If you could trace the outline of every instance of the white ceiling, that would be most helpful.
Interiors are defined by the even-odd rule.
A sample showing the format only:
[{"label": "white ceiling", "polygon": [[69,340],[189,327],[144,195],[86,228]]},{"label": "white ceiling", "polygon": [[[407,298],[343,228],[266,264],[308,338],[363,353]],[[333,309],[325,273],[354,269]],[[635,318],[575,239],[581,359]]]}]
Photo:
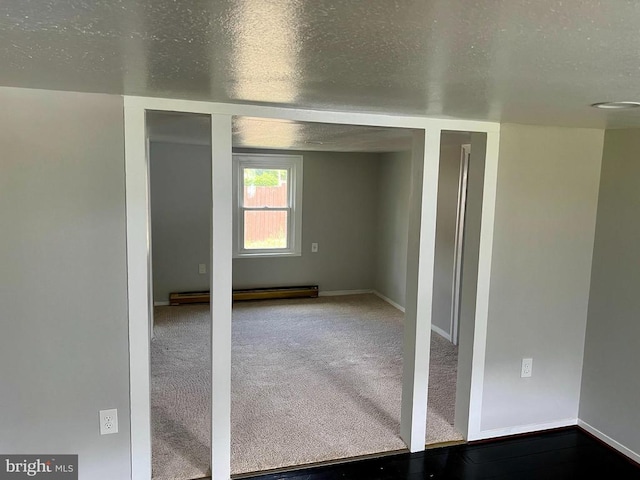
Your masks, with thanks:
[{"label": "white ceiling", "polygon": [[608,100],[640,100],[640,2],[617,0],[430,0],[74,0],[3,0],[0,4],[0,85],[264,104],[335,110],[399,113],[523,123],[603,127],[640,126],[640,111],[606,112],[588,108],[590,103]]}]

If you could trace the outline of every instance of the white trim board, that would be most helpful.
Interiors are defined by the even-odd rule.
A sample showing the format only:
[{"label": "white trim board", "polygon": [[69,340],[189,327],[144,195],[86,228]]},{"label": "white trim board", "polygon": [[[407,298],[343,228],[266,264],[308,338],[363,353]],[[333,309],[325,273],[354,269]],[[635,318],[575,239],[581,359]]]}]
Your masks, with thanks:
[{"label": "white trim board", "polygon": [[603,442],[616,450],[627,457],[640,464],[640,454],[634,451],[623,445],[589,424],[579,419],[578,418],[577,425]]},{"label": "white trim board", "polygon": [[478,435],[469,436],[468,440],[473,441],[482,440],[506,436],[537,432],[571,426],[575,426],[579,423],[577,418],[570,418],[539,424],[532,424],[509,427],[489,430],[481,430]]},{"label": "white trim board", "polygon": [[127,283],[128,301],[129,351],[131,471],[133,480],[151,480],[151,458],[150,349],[151,330],[149,321],[152,302],[150,284],[150,256],[149,243],[150,231],[148,165],[147,161],[145,112],[143,108],[128,107],[125,100],[124,116],[125,140],[126,237],[127,249]]},{"label": "white trim board", "polygon": [[374,294],[397,309],[404,313],[405,312],[405,308],[379,292],[373,289],[372,293]]},{"label": "white trim board", "polygon": [[433,324],[431,326],[432,331],[436,333],[447,340],[447,341],[451,342],[451,337],[450,333],[447,332],[441,328]]},{"label": "white trim board", "polygon": [[318,295],[319,297],[330,296],[343,296],[348,295],[367,294],[374,293],[374,291],[370,289],[361,289],[359,290],[346,290],[324,291],[319,291]]},{"label": "white trim board", "polygon": [[232,116],[213,114],[211,118],[212,165],[211,176],[212,205],[210,231],[210,247],[211,257],[209,262],[211,334],[211,462],[211,479],[216,480],[228,480],[231,475],[231,335],[232,325],[232,258],[233,251],[232,212],[233,193],[232,130]]},{"label": "white trim board", "polygon": [[[374,294],[384,301],[388,303],[400,311],[404,313],[405,312],[405,308],[379,292],[373,289],[373,294]],[[436,325],[432,324],[431,329],[439,335],[446,339],[447,341],[451,342],[451,335]]]}]

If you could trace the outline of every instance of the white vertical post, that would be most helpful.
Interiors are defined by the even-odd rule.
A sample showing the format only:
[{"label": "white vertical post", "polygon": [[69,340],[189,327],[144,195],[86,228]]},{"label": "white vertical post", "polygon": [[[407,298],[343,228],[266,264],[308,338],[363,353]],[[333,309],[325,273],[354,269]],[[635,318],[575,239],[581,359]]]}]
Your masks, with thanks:
[{"label": "white vertical post", "polygon": [[482,207],[478,264],[475,320],[469,404],[468,435],[467,440],[471,441],[483,438],[481,431],[481,422],[487,335],[490,286],[496,200],[500,135],[500,131],[487,131],[487,136]]},{"label": "white vertical post", "polygon": [[213,480],[229,480],[231,468],[230,450],[231,438],[230,434],[231,410],[231,327],[232,305],[232,203],[233,199],[232,184],[232,139],[231,116],[212,114],[211,118],[212,162],[212,219],[210,280],[211,322],[212,400],[211,408],[212,420],[211,467]]},{"label": "white vertical post", "polygon": [[437,196],[441,129],[435,128],[414,134],[411,174],[411,194],[407,259],[407,279],[404,333],[403,378],[400,435],[411,452],[421,451],[425,449],[426,435],[427,403],[433,287]]},{"label": "white vertical post", "polygon": [[139,106],[124,106],[125,146],[126,204],[128,292],[129,345],[131,388],[130,392],[131,444],[131,467],[133,480],[149,480],[151,476],[150,368],[150,334],[149,311],[150,307],[149,210],[149,179],[146,147],[145,110]]}]

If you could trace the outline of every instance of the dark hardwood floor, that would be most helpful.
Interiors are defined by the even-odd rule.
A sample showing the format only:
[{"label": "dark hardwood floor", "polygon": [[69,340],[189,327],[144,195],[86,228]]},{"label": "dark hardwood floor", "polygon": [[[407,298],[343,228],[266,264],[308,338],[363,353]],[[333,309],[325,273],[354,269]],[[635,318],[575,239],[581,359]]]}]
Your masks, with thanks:
[{"label": "dark hardwood floor", "polygon": [[640,466],[590,436],[577,428],[567,429],[475,444],[437,448],[414,454],[402,454],[298,470],[282,473],[275,473],[249,477],[253,480],[345,480],[353,479],[380,480],[404,479],[408,480],[429,479],[476,480],[533,480],[598,479],[615,480],[640,479]]}]

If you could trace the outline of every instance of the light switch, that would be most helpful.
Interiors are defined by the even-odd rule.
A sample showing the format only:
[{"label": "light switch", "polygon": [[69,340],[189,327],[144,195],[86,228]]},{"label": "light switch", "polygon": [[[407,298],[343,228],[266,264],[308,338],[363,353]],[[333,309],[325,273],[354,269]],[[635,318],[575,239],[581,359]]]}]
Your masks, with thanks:
[{"label": "light switch", "polygon": [[311,246],[311,252],[313,253],[317,253],[319,248],[318,243],[312,243]]}]

